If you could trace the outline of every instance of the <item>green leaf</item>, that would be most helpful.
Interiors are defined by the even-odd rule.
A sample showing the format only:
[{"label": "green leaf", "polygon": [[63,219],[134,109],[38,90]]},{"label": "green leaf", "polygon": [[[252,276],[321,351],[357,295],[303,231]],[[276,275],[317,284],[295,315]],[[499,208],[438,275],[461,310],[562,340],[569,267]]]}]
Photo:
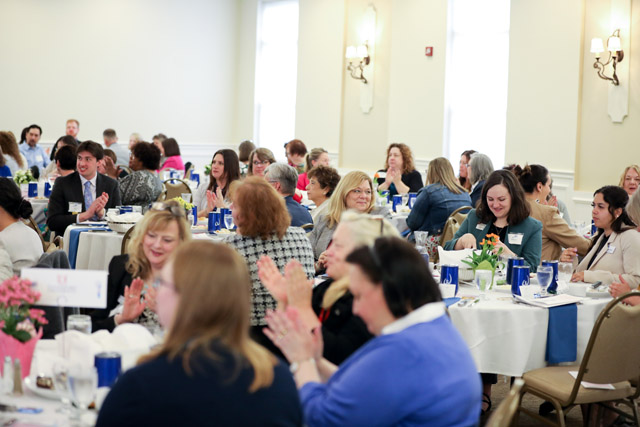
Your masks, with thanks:
[{"label": "green leaf", "polygon": [[11,334],[18,340],[23,343],[27,342],[28,341],[32,338],[30,334],[27,331],[23,330],[19,330],[14,332],[16,333]]}]

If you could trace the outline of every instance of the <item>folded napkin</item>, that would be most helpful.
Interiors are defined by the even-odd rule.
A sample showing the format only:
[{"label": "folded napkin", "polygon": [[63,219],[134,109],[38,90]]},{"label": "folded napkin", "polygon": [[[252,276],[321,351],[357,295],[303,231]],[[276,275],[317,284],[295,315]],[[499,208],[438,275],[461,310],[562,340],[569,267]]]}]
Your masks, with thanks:
[{"label": "folded napkin", "polygon": [[545,360],[550,364],[555,364],[563,362],[574,362],[577,358],[577,304],[566,305],[548,308],[549,316],[547,335],[547,344],[545,356]]},{"label": "folded napkin", "polygon": [[77,253],[79,238],[81,232],[85,232],[93,230],[97,228],[107,228],[106,223],[103,227],[76,228],[75,228],[70,231],[69,238],[69,261],[71,269],[75,269],[76,265]]},{"label": "folded napkin", "polygon": [[129,212],[122,214],[116,214],[113,212],[107,212],[106,218],[108,221],[126,223],[135,223],[139,221],[139,220],[143,218],[142,214],[138,212]]},{"label": "folded napkin", "polygon": [[444,250],[442,247],[438,247],[439,261],[440,265],[457,265],[461,268],[472,269],[468,264],[462,262],[462,260],[466,259],[471,256],[474,251],[473,249],[467,249],[448,251]]},{"label": "folded napkin", "polygon": [[134,366],[141,355],[148,353],[151,348],[157,344],[156,340],[146,328],[141,325],[125,323],[116,327],[112,333],[105,330],[101,330],[89,335],[74,330],[64,332],[55,336],[58,357],[62,357],[74,363],[93,367],[95,354],[111,350],[118,353],[122,356],[122,369],[126,370]]}]

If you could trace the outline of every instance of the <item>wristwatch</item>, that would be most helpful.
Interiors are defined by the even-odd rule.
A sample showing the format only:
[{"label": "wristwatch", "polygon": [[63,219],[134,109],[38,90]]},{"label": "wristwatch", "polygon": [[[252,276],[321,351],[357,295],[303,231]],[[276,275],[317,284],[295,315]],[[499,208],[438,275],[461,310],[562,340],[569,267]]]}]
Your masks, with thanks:
[{"label": "wristwatch", "polygon": [[315,366],[315,360],[314,358],[310,358],[299,362],[293,361],[295,362],[292,362],[289,368],[290,372],[293,374],[295,374],[299,369],[301,364],[303,364],[305,362],[310,362],[314,364]]}]

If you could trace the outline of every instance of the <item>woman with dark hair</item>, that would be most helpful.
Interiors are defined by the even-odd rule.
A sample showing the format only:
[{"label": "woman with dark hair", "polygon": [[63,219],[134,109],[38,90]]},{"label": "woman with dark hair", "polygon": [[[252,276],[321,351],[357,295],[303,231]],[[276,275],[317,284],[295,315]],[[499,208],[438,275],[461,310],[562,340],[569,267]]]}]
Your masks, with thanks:
[{"label": "woman with dark hair", "polygon": [[50,158],[52,162],[46,167],[43,173],[44,178],[57,178],[59,175],[56,164],[55,159],[55,155],[59,149],[65,146],[70,146],[76,148],[78,147],[78,142],[72,135],[66,135],[59,138],[58,139],[52,148]]},{"label": "woman with dark hair", "polygon": [[308,198],[313,201],[316,206],[310,213],[315,224],[318,218],[326,214],[329,204],[329,200],[338,184],[341,178],[337,171],[333,167],[320,165],[313,168],[306,173],[309,182],[306,188]]},{"label": "woman with dark hair", "polygon": [[252,304],[251,315],[252,335],[261,344],[273,349],[271,342],[262,335],[262,327],[267,324],[264,318],[267,309],[276,309],[276,301],[262,284],[258,276],[258,268],[256,263],[261,256],[267,255],[273,259],[279,269],[283,269],[290,260],[295,259],[302,264],[306,276],[311,279],[314,273],[313,262],[313,250],[304,230],[299,227],[290,227],[291,220],[283,198],[265,179],[257,177],[247,177],[244,181],[240,181],[235,191],[232,206],[232,215],[237,228],[237,234],[231,236],[226,242],[244,257],[250,272],[252,283]]},{"label": "woman with dark hair", "polygon": [[471,200],[468,192],[457,182],[450,161],[443,157],[438,157],[430,162],[427,171],[427,185],[419,191],[414,205],[407,219],[407,225],[413,231],[419,230],[428,232],[427,250],[431,258],[436,256],[443,228],[447,219],[452,212],[462,207],[471,205]]},{"label": "woman with dark hair", "polygon": [[322,357],[322,335],[319,328],[314,328],[312,334],[293,308],[267,315],[268,327],[264,332],[282,351],[289,361],[300,393],[306,426],[351,425],[433,425],[468,426],[477,424],[480,410],[480,380],[468,347],[449,319],[437,285],[421,256],[411,244],[398,238],[383,237],[376,240],[373,247],[363,246],[352,252],[346,259],[349,264],[349,290],[354,295],[353,312],[363,320],[370,332],[376,336],[338,367]]},{"label": "woman with dark hair", "polygon": [[461,155],[459,166],[459,184],[469,193],[471,189],[471,182],[470,182],[468,169],[470,162],[472,153],[473,154],[477,152],[474,150],[465,150]]},{"label": "woman with dark hair", "polygon": [[206,217],[215,208],[223,208],[228,207],[231,202],[231,188],[233,183],[241,178],[240,173],[240,163],[237,155],[234,150],[228,149],[217,150],[212,159],[208,185],[200,185],[194,196],[193,202],[197,207],[199,217]]},{"label": "woman with dark hair", "polygon": [[452,240],[445,244],[445,250],[458,250],[466,248],[478,248],[487,234],[495,234],[499,236],[499,240],[495,248],[496,253],[501,247],[505,256],[516,256],[523,257],[534,273],[541,260],[542,234],[542,224],[537,220],[530,217],[530,207],[526,200],[523,189],[512,172],[505,170],[497,170],[490,175],[483,186],[482,197],[477,209],[471,210]]},{"label": "woman with dark hair", "polygon": [[255,144],[250,140],[245,140],[239,145],[238,149],[238,153],[240,172],[241,177],[243,178],[247,175],[249,164],[249,159],[252,151],[255,150]]},{"label": "woman with dark hair", "polygon": [[102,405],[97,422],[97,427],[123,425],[232,425],[301,426],[303,416],[293,380],[285,365],[249,338],[250,280],[246,265],[241,256],[227,246],[198,241],[190,243],[178,249],[163,269],[158,279],[157,308],[161,324],[167,328],[166,338],[154,351],[141,359],[138,366],[126,372],[118,380]]},{"label": "woman with dark hair", "polygon": [[[571,280],[592,283],[599,281],[607,285],[612,283],[620,278],[624,279],[631,288],[637,288],[640,283],[640,234],[636,230],[636,225],[627,214],[625,207],[629,199],[627,192],[623,188],[616,186],[605,186],[595,191],[592,206],[592,219],[598,230],[591,240],[591,245],[587,254],[577,267]],[[561,261],[568,262],[576,262],[576,248],[568,248],[562,254]]]},{"label": "woman with dark hair", "polygon": [[525,165],[524,169],[516,165],[512,170],[517,177],[525,192],[525,196],[529,205],[532,217],[540,221],[543,225],[542,234],[542,260],[558,260],[562,252],[562,248],[576,247],[581,256],[585,256],[589,248],[589,240],[581,236],[573,229],[567,223],[560,215],[558,208],[547,205],[547,198],[551,191],[551,180],[547,168],[541,165]]},{"label": "woman with dark hair", "polygon": [[423,186],[422,178],[420,174],[414,167],[414,162],[411,150],[406,144],[400,143],[391,143],[387,149],[387,156],[385,162],[384,169],[379,170],[374,177],[378,185],[378,191],[388,190],[391,197],[396,194],[405,194],[411,192],[418,192]]},{"label": "woman with dark hair", "polygon": [[14,135],[12,132],[0,131],[0,148],[4,154],[6,163],[10,170],[12,177],[19,170],[23,170],[27,168],[27,162],[25,156],[20,151]]},{"label": "woman with dark hair", "polygon": [[22,197],[20,190],[16,184],[10,178],[0,178],[0,239],[9,254],[13,267],[14,273],[19,274],[22,268],[29,267],[36,264],[43,252],[42,242],[35,231],[23,223],[20,219],[26,219],[30,217],[33,212],[31,204]]},{"label": "woman with dark hair", "polygon": [[301,140],[295,139],[284,144],[285,149],[288,162],[290,166],[294,167],[299,174],[305,172],[305,156],[307,153],[307,149],[305,144]]},{"label": "woman with dark hair", "polygon": [[160,152],[154,144],[145,142],[139,142],[132,147],[129,163],[132,173],[122,178],[117,178],[119,172],[115,165],[111,157],[105,157],[105,169],[108,175],[119,182],[122,203],[125,205],[136,205],[141,206],[146,210],[152,202],[157,200],[162,191],[162,183],[155,172],[158,167],[160,159]]},{"label": "woman with dark hair", "polygon": [[165,157],[165,161],[160,168],[160,171],[167,169],[172,169],[184,171],[185,170],[180,151],[179,146],[177,142],[174,138],[167,138],[161,142],[163,148],[162,153]]},{"label": "woman with dark hair", "polygon": [[276,162],[275,158],[273,154],[270,149],[264,148],[257,148],[250,153],[249,160],[249,165],[247,173],[247,176],[256,176],[263,177],[265,169],[271,164]]},{"label": "woman with dark hair", "polygon": [[308,175],[309,171],[317,166],[322,166],[329,167],[330,163],[330,158],[327,151],[322,148],[314,148],[306,155],[305,160],[306,164],[304,173],[299,173],[298,178],[297,189],[302,190],[306,190],[309,183],[309,179]]}]

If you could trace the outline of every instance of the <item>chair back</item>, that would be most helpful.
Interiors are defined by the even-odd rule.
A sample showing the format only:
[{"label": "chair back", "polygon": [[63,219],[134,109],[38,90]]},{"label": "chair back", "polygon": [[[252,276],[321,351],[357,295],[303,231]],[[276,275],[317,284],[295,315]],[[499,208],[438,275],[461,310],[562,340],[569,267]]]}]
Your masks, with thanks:
[{"label": "chair back", "polygon": [[130,167],[126,166],[120,166],[120,169],[124,171],[129,175],[130,175],[134,172],[133,171]]},{"label": "chair back", "polygon": [[191,162],[187,162],[185,165],[185,170],[184,179],[186,180],[190,180],[191,178],[191,173],[194,171],[195,167]]},{"label": "chair back", "polygon": [[485,427],[500,427],[509,426],[512,422],[519,408],[521,397],[521,390],[524,384],[524,380],[520,378],[516,378],[507,396],[492,414],[485,424]]},{"label": "chair back", "polygon": [[121,255],[126,254],[127,252],[127,247],[129,240],[130,242],[132,232],[135,227],[135,224],[134,226],[130,228],[125,232],[121,245]]},{"label": "chair back", "polygon": [[160,201],[168,200],[177,197],[181,197],[181,194],[186,193],[192,193],[190,188],[188,184],[183,180],[176,178],[171,178],[163,181],[163,191],[158,199]]},{"label": "chair back", "polygon": [[301,228],[307,232],[309,232],[313,230],[314,224],[312,223],[308,223],[300,226]]},{"label": "chair back", "polygon": [[640,378],[640,306],[631,306],[623,304],[624,300],[632,296],[640,296],[640,291],[633,291],[619,297],[610,302],[600,314],[593,328],[576,380],[602,384],[621,382]]},{"label": "chair back", "polygon": [[45,241],[43,236],[37,224],[34,220],[32,216],[29,216],[29,218],[23,220],[24,223],[35,231],[39,237],[43,248],[44,253],[45,251],[46,253],[50,245],[50,243]]},{"label": "chair back", "polygon": [[457,209],[451,213],[447,219],[443,228],[439,245],[442,246],[447,242],[452,239],[466,218],[468,214],[472,207],[468,206],[464,206]]}]

